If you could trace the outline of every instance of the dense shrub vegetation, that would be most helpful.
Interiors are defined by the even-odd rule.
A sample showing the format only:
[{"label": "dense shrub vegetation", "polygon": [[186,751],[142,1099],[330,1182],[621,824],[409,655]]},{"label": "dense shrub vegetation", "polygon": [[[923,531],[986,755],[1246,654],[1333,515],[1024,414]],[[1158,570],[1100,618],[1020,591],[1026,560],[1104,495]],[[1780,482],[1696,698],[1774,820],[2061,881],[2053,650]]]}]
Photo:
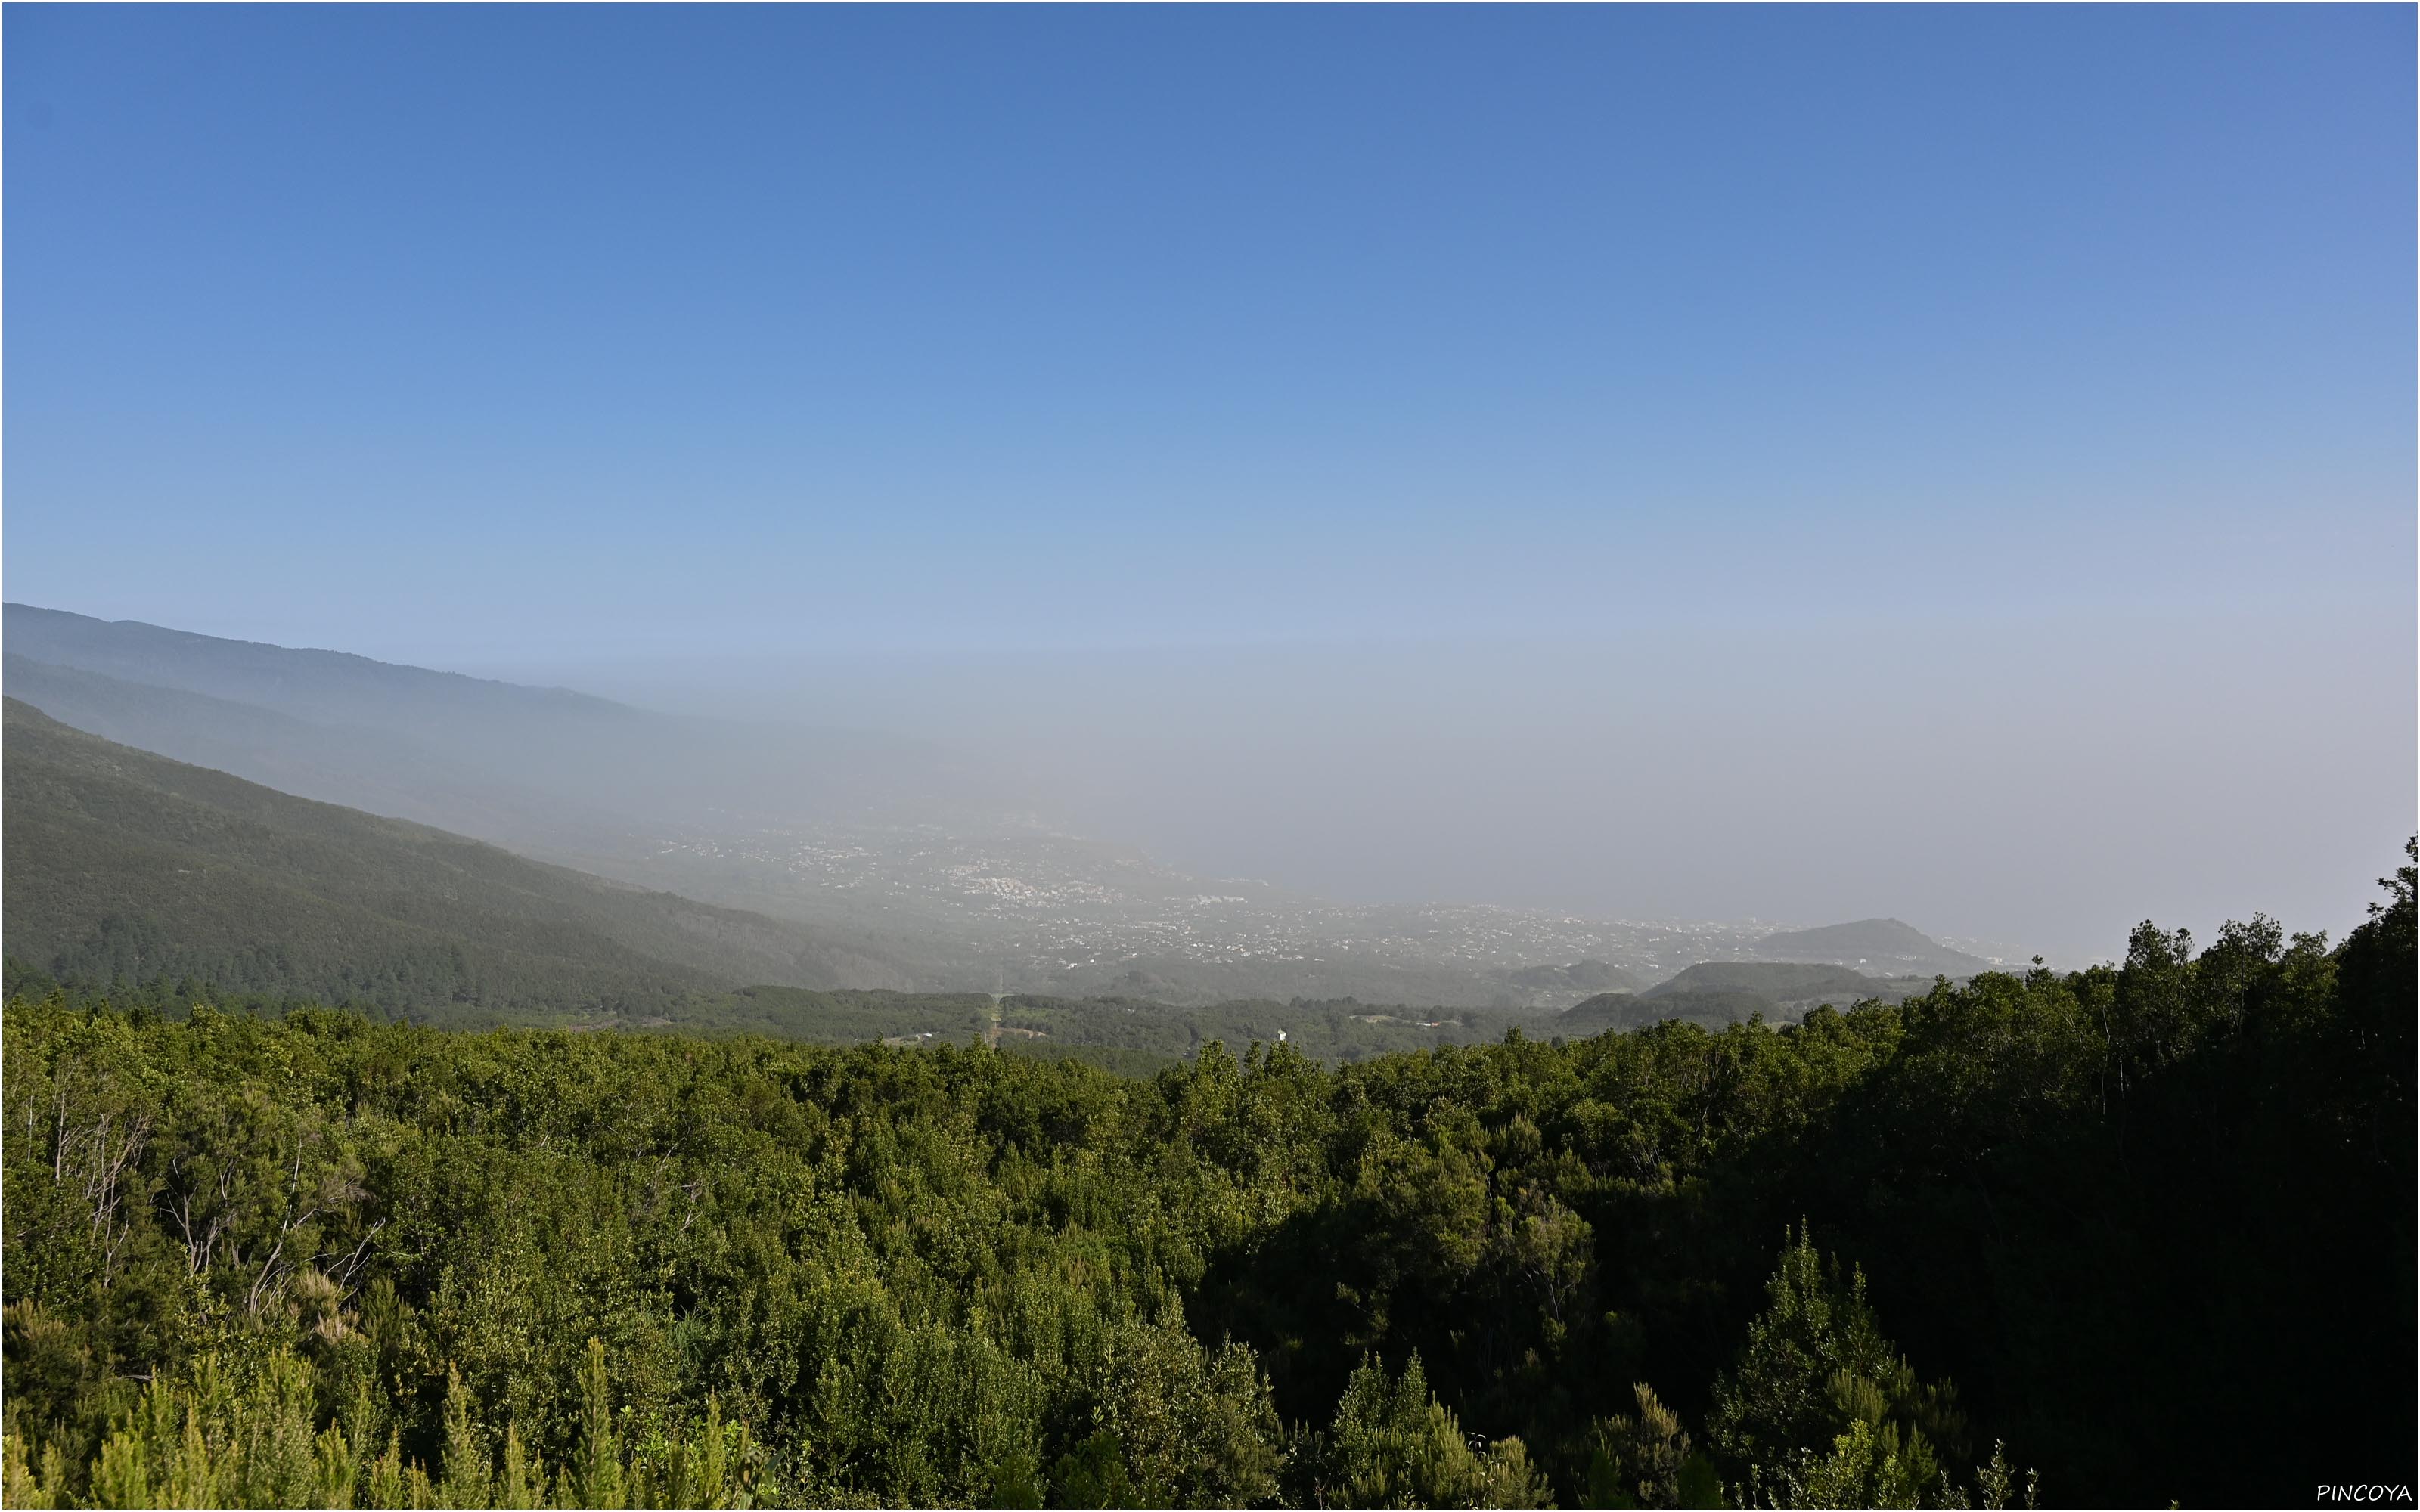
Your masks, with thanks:
[{"label": "dense shrub vegetation", "polygon": [[2256,918],[2203,948],[2145,924],[2122,967],[1982,977],[1902,1001],[1713,1032],[1683,1023],[1556,1044],[1521,1037],[1324,1067],[1287,1045],[1202,1051],[1145,1079],[976,1046],[821,1048],[751,1037],[439,1031],[318,1009],[268,1017],[17,997],[6,1014],[6,1499],[15,1504],[728,1504],[743,1502],[1394,1504],[1997,1504],[2027,1493],[2070,1504],[2300,1502],[2319,1481],[2413,1478],[2413,872],[2402,869],[2375,917],[2337,948]]}]

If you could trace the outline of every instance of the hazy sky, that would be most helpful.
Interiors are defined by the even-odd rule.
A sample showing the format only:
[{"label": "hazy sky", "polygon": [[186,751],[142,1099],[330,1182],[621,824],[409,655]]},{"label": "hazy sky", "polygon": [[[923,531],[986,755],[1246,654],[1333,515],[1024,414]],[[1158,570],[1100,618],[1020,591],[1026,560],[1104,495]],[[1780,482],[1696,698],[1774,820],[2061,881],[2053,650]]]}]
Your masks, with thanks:
[{"label": "hazy sky", "polygon": [[2414,14],[2409,8],[1848,9],[10,8],[6,13],[6,593],[15,600],[226,634],[741,702],[797,715],[1047,733],[1104,810],[1203,863],[1346,889],[1827,917],[1888,910],[1937,930],[2099,939],[2162,905],[2342,911],[2413,822]]}]

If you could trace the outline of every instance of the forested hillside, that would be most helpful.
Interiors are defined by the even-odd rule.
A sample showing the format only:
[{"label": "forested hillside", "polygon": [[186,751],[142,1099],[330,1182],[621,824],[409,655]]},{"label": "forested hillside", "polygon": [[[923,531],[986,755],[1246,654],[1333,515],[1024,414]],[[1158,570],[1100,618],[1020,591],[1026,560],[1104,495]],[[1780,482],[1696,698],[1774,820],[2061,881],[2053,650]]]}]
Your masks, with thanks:
[{"label": "forested hillside", "polygon": [[1769,960],[1791,962],[1828,962],[1879,974],[1900,974],[1965,976],[1992,968],[1992,962],[1938,943],[1904,922],[1895,918],[1879,918],[1771,934],[1757,942],[1756,952]]},{"label": "forested hillside", "polygon": [[[1333,1065],[1393,1052],[1495,1042],[1515,1026],[1560,1038],[1567,1019],[1538,1011],[1415,1009],[1346,1000],[1245,1000],[1188,1008],[1140,999],[812,989],[755,984],[732,991],[690,991],[666,997],[660,1011],[582,1021],[569,1026],[584,1030],[620,1028],[717,1037],[746,1033],[815,1044],[991,1044],[1008,1053],[1063,1057],[1144,1073],[1193,1056],[1210,1043],[1285,1042],[1309,1058]],[[269,1016],[322,1004],[289,995],[225,991],[194,977],[159,977],[141,983],[67,982],[8,957],[5,967],[10,995],[57,998],[65,1006],[139,1010],[179,1018],[196,1004],[230,1013]],[[370,1008],[371,1021],[427,1021],[418,1010],[388,1013]],[[545,1015],[532,1014],[536,1026],[551,1026]]]},{"label": "forested hillside", "polygon": [[1715,1030],[1758,1017],[1776,1022],[1794,1021],[1820,1005],[1845,1008],[1868,1001],[1896,1002],[1928,990],[1938,978],[1876,977],[1829,964],[1714,962],[1696,964],[1641,993],[1604,992],[1575,1005],[1548,1022],[1551,1032],[1560,1035],[1590,1035],[1611,1029],[1635,1029],[1675,1019]]},{"label": "forested hillside", "polygon": [[1523,1036],[1325,1070],[1287,1045],[1210,1050],[1145,1080],[970,1047],[819,1049],[749,1037],[437,1031],[308,1010],[278,1020],[9,1002],[6,1070],[6,1497],[11,1504],[726,1504],[789,1502],[1147,1504],[1996,1504],[2038,1491],[2051,1504],[2299,1504],[2322,1481],[2413,1479],[2413,870],[2402,869],[2375,917],[2337,948],[2256,918],[2203,947],[2145,924],[2122,967],[1981,978],[1785,1026],[1674,1025],[1555,1044]]},{"label": "forested hillside", "polygon": [[[637,1028],[692,1034],[752,1033],[818,1044],[973,1042],[981,1039],[1012,1053],[1069,1057],[1100,1065],[1147,1071],[1196,1054],[1210,1043],[1281,1042],[1323,1064],[1348,1063],[1388,1053],[1495,1042],[1514,1026],[1556,1041],[1681,1020],[1716,1030],[1757,1018],[1782,1025],[1802,1014],[1745,990],[1600,995],[1565,1011],[1421,1008],[1343,999],[1243,999],[1200,1006],[1174,1005],[1143,998],[846,990],[753,985],[731,991],[689,990],[644,1000],[632,1008],[577,1015],[580,1029]],[[40,997],[56,989],[63,1003],[144,1009],[174,1017],[198,1003],[234,1013],[272,1014],[320,1004],[290,994],[226,989],[200,977],[163,975],[141,981],[58,978],[10,956],[6,963],[9,993]],[[462,1024],[411,1004],[387,1009],[365,1005],[371,1019]],[[501,1010],[496,1018],[556,1027],[566,1014]],[[1891,1002],[1909,994],[1878,981],[1866,996]]]},{"label": "forested hillside", "polygon": [[230,989],[350,1001],[475,1024],[527,1011],[657,1013],[688,995],[754,980],[816,986],[906,984],[893,966],[797,926],[626,887],[521,858],[462,837],[291,796],[213,771],[164,760],[71,730],[10,699],[6,704],[6,914],[8,954],[58,977],[137,980],[191,975]]}]

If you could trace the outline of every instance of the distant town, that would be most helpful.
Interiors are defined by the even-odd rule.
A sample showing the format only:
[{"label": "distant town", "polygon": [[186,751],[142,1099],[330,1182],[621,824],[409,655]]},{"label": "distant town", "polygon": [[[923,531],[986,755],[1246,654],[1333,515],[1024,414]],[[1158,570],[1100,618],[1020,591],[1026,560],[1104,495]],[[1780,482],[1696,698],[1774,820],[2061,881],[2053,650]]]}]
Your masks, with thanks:
[{"label": "distant town", "polygon": [[[1559,1007],[1610,987],[1649,985],[1697,963],[1750,958],[1765,937],[1798,927],[1791,921],[1635,920],[1481,904],[1368,905],[1299,895],[1260,880],[1196,877],[1127,850],[1033,826],[936,827],[818,826],[675,838],[660,844],[651,869],[678,868],[685,889],[816,923],[853,923],[886,933],[949,934],[995,965],[1008,990],[1109,991],[1121,987],[1168,989],[1182,967],[1256,968],[1297,980],[1324,969],[1345,980],[1373,973],[1412,1001],[1400,984],[1431,980],[1437,1001],[1474,997],[1476,1006]],[[1970,942],[1946,942],[2001,965],[2014,953]],[[1876,975],[1906,971],[1906,963],[1874,961]],[[1592,975],[1563,970],[1585,963],[1611,969]],[[1196,989],[1233,991],[1223,980]],[[1457,979],[1479,985],[1452,995]]]}]

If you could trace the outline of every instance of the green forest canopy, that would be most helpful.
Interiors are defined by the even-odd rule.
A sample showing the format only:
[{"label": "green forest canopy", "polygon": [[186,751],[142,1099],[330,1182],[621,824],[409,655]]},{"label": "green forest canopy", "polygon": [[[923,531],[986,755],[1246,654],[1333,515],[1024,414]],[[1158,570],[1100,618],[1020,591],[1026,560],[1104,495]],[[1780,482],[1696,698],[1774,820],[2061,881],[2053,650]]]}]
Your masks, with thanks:
[{"label": "green forest canopy", "polygon": [[1670,1025],[1553,1043],[1509,1029],[1498,1042],[1388,1054],[1330,1070],[1287,1045],[1210,1046],[1147,1077],[962,1045],[820,1047],[744,1035],[440,1031],[314,1008],[271,1017],[16,996],[6,1007],[6,1488],[10,1504],[721,1504],[812,1502],[1003,1504],[1995,1504],[2038,1490],[2051,1504],[2279,1503],[2325,1481],[2413,1479],[2413,869],[2403,868],[2371,919],[2337,947],[2256,918],[2205,946],[2145,924],[2121,966],[1980,978],[1784,1026]]}]

